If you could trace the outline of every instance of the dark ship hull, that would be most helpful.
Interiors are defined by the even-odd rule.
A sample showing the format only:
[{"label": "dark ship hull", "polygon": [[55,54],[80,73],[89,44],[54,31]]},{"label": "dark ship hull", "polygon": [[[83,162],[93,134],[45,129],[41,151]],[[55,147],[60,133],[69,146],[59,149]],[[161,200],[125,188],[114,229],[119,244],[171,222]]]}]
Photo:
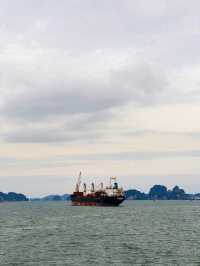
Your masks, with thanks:
[{"label": "dark ship hull", "polygon": [[77,194],[73,194],[71,196],[72,205],[77,206],[118,206],[124,201],[125,197],[123,196],[101,196],[85,195],[81,195],[78,193]]}]

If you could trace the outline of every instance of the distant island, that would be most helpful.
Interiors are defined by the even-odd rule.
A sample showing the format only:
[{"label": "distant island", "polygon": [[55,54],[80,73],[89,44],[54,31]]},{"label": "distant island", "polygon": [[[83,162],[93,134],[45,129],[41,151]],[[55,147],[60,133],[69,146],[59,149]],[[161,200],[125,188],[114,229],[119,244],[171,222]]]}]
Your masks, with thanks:
[{"label": "distant island", "polygon": [[[155,186],[151,187],[148,193],[145,193],[135,189],[131,189],[124,191],[125,196],[126,200],[200,200],[200,193],[194,194],[189,194],[185,193],[184,189],[183,189],[176,185],[172,190],[167,189],[167,187],[163,185],[153,185]],[[30,200],[37,201],[66,201],[70,200],[70,196],[69,194],[65,194],[63,195],[51,195],[40,198],[34,198]]]},{"label": "distant island", "polygon": [[0,202],[9,201],[9,202],[12,201],[28,201],[28,199],[24,194],[12,192],[6,193],[0,192]]},{"label": "distant island", "polygon": [[[155,186],[151,187],[148,193],[145,193],[135,189],[131,189],[124,191],[125,196],[126,200],[200,200],[200,193],[193,194],[189,194],[184,191],[185,190],[176,185],[171,190],[166,187],[167,186],[161,185],[153,185]],[[31,198],[29,199],[23,194],[12,192],[7,193],[0,192],[0,202],[7,201],[29,201],[27,200],[34,201],[68,201],[70,200],[70,196],[69,194],[59,195],[49,195],[44,197],[38,198]]]},{"label": "distant island", "polygon": [[174,186],[172,190],[168,189],[167,188],[166,186],[162,185],[154,185],[149,191],[148,193],[140,192],[139,190],[131,189],[125,191],[125,196],[127,200],[196,200],[200,199],[200,193],[196,194],[189,194],[185,193],[184,189],[183,189],[176,185],[177,186]]},{"label": "distant island", "polygon": [[[151,187],[148,193],[145,193],[135,189],[131,189],[124,191],[125,196],[126,200],[200,200],[200,193],[194,194],[187,194],[183,189],[176,185],[172,190],[168,189],[167,188],[166,186],[162,185],[153,185],[155,186]],[[51,195],[38,199],[34,199],[32,200],[51,201],[55,201],[70,200],[70,194],[66,194],[61,196],[59,195]]]},{"label": "distant island", "polygon": [[70,200],[70,196],[69,194],[59,195],[55,194],[57,195],[50,195],[39,198],[32,198],[29,200],[34,201],[66,201]]}]

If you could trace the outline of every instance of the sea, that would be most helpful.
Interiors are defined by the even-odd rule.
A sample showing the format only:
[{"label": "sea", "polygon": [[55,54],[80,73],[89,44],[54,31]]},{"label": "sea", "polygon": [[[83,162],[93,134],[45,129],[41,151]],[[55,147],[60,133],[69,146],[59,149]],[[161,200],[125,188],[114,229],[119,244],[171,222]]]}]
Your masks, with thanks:
[{"label": "sea", "polygon": [[89,266],[126,265],[200,265],[200,201],[126,201],[119,207],[72,207],[69,202],[34,202],[0,203],[0,265],[27,266],[70,265],[68,266],[79,265]]}]

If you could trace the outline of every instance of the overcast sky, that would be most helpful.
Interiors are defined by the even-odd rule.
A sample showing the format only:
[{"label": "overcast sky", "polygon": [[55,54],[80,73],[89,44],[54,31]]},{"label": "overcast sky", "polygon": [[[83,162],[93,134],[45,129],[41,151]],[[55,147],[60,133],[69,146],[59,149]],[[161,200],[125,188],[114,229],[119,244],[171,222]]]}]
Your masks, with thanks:
[{"label": "overcast sky", "polygon": [[126,188],[130,187],[147,191],[150,186],[156,183],[164,184],[170,187],[177,184],[185,188],[188,192],[200,192],[200,17],[200,2],[196,0],[189,1],[181,0],[166,1],[162,0],[119,0],[58,0],[15,0],[0,1],[0,156],[0,191],[16,191],[36,196],[52,193],[61,193],[72,192],[78,173],[82,169],[85,180],[107,181],[110,175],[117,175],[121,184]]}]

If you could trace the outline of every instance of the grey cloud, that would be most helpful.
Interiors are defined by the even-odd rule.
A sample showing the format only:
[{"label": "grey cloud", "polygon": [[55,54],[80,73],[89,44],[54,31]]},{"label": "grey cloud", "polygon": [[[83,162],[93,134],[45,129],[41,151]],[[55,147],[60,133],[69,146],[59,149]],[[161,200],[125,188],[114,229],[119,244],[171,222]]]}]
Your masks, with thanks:
[{"label": "grey cloud", "polygon": [[2,135],[3,139],[9,142],[14,143],[56,143],[70,141],[70,142],[74,141],[78,141],[93,142],[91,141],[96,140],[100,137],[98,133],[98,132],[89,131],[89,132],[83,131],[85,132],[77,131],[68,131],[61,128],[54,130],[48,128],[44,129],[38,129],[34,127],[33,129],[23,129],[10,131]]},{"label": "grey cloud", "polygon": [[83,155],[53,156],[45,158],[40,158],[40,156],[36,159],[22,159],[11,157],[1,157],[0,163],[1,167],[6,166],[15,166],[20,165],[33,166],[43,167],[49,165],[58,165],[63,166],[67,164],[73,164],[75,165],[84,161],[84,164],[95,161],[119,161],[152,160],[168,159],[179,158],[186,158],[195,157],[200,158],[200,150],[188,150],[178,151],[180,150],[175,151],[171,150],[167,151],[163,150],[164,151],[149,151],[127,152],[103,153],[98,153],[88,154],[87,152]]},{"label": "grey cloud", "polygon": [[[131,66],[121,70],[111,72],[106,81],[97,81],[92,79],[88,81],[82,80],[77,77],[77,80],[70,80],[64,77],[59,78],[51,84],[47,84],[43,85],[32,80],[31,89],[24,90],[13,95],[12,94],[7,97],[1,109],[2,114],[7,118],[12,118],[28,120],[41,120],[46,117],[79,113],[89,113],[103,111],[131,102],[138,104],[148,103],[154,100],[163,91],[166,82],[165,78],[161,78],[163,74],[147,65]],[[47,79],[49,78],[44,76],[43,79]],[[54,72],[59,72],[56,68]],[[29,82],[31,85],[31,78]]]},{"label": "grey cloud", "polygon": [[113,115],[111,112],[97,112],[94,114],[83,114],[73,115],[65,119],[61,119],[60,123],[53,123],[47,122],[43,124],[42,123],[32,124],[33,123],[27,124],[26,121],[6,131],[1,133],[2,138],[9,142],[18,143],[54,143],[74,141],[80,141],[91,142],[95,140],[100,139],[103,135],[100,129],[101,127],[105,127],[108,122],[112,119]]},{"label": "grey cloud", "polygon": [[175,151],[172,150],[168,151],[157,151],[129,152],[104,153],[94,154],[79,156],[73,156],[63,157],[63,159],[74,160],[102,160],[112,160],[116,161],[117,160],[121,161],[126,160],[124,161],[131,160],[151,160],[168,159],[172,158],[191,157],[200,157],[200,150],[191,150]]},{"label": "grey cloud", "polygon": [[[176,102],[183,98],[190,99],[192,92],[186,93],[177,90],[173,72],[179,73],[190,58],[190,67],[199,64],[197,49],[199,41],[198,27],[200,23],[198,11],[200,6],[199,1],[194,1],[192,5],[186,1],[163,2],[155,0],[151,2],[135,0],[120,1],[89,1],[51,1],[26,1],[22,0],[15,2],[9,0],[0,4],[0,19],[2,23],[0,29],[0,90],[1,94],[0,105],[0,117],[4,124],[10,123],[14,125],[2,136],[8,141],[37,142],[50,141],[83,138],[90,135],[87,131],[91,127],[97,136],[97,120],[105,121],[111,111],[127,104],[139,105],[141,106],[154,103]],[[76,120],[74,116],[83,116],[91,117],[83,122]],[[61,126],[55,129],[51,124],[58,120],[62,120]],[[46,123],[47,131],[41,126]],[[198,86],[192,91],[198,90]]]},{"label": "grey cloud", "polygon": [[[165,79],[159,78],[164,75],[156,70],[152,69],[147,65],[132,65],[117,71],[112,71],[104,82],[100,81],[98,82],[94,79],[87,81],[78,79],[76,80],[65,79],[64,76],[53,81],[52,84],[48,83],[42,84],[30,79],[28,89],[23,89],[10,94],[4,98],[4,102],[0,108],[1,114],[1,118],[5,121],[12,123],[12,121],[20,125],[5,133],[3,137],[8,141],[21,142],[46,142],[65,141],[94,138],[98,138],[98,130],[94,130],[95,125],[98,129],[99,123],[107,123],[113,116],[113,108],[119,108],[129,103],[140,105],[149,104],[156,101],[156,97],[161,97],[166,83]],[[66,126],[62,126],[55,128],[50,125],[58,120],[62,122]],[[45,124],[46,130],[42,126],[44,122],[50,124]],[[49,79],[44,76],[45,80]]]},{"label": "grey cloud", "polygon": [[121,161],[126,160],[124,161],[131,160],[154,160],[175,158],[194,157],[200,157],[200,150],[193,150],[175,151],[171,150],[173,151],[152,151],[134,152],[104,153],[96,154],[80,156],[72,156],[64,157],[65,159],[78,160],[98,160],[108,160]]},{"label": "grey cloud", "polygon": [[[122,136],[131,140],[132,137],[137,137],[153,135],[154,136],[178,136],[190,138],[199,139],[200,137],[200,132],[184,131],[164,131],[141,129],[130,129],[118,127],[117,128],[113,127],[110,130],[109,123],[114,117],[113,113],[105,112],[100,112],[92,115],[86,116],[73,116],[66,121],[61,124],[55,126],[50,123],[41,126],[40,122],[37,126],[34,124],[27,125],[25,122],[23,126],[17,126],[1,133],[0,136],[8,142],[13,143],[49,143],[72,142],[91,142],[96,141],[104,143],[108,142],[107,141],[107,136],[105,139],[106,134],[110,135],[113,137]],[[189,153],[178,153],[177,156],[178,156],[189,155]],[[158,153],[158,156],[166,156],[167,158],[167,153]],[[155,154],[143,155],[145,156],[153,157],[157,156],[155,152]],[[169,156],[176,156],[176,154],[169,153]],[[195,153],[190,153],[190,157],[191,156],[195,156]]]}]

